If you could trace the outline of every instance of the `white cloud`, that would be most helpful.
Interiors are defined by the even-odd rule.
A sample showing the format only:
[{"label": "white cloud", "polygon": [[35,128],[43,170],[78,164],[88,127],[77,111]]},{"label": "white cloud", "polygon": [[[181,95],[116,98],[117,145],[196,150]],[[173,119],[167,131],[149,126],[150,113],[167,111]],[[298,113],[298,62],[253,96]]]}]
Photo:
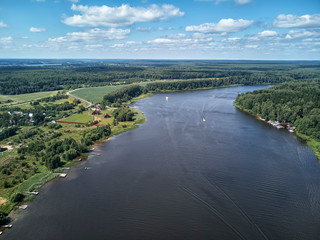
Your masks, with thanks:
[{"label": "white cloud", "polygon": [[[197,39],[201,39],[206,38],[214,36],[212,35],[216,36],[216,34],[209,34],[197,32],[196,32],[192,34],[192,38]],[[222,36],[221,34],[218,36]]]},{"label": "white cloud", "polygon": [[73,15],[75,16],[65,18],[62,22],[66,24],[71,26],[84,27],[96,27],[100,26],[113,27],[130,26],[137,22],[152,22],[156,21],[165,20],[174,17],[179,17],[184,15],[184,13],[180,11],[180,9],[172,5],[166,4],[160,6],[155,4],[151,5],[147,8],[141,7],[132,7],[127,4],[123,4],[119,7],[110,7],[105,5],[99,6],[89,6],[77,5],[73,4],[71,8],[74,11],[79,11],[82,15]]},{"label": "white cloud", "polygon": [[290,30],[288,34],[287,34],[285,38],[288,39],[293,39],[304,38],[302,39],[311,38],[319,38],[320,36],[320,30]]},{"label": "white cloud", "polygon": [[250,3],[253,1],[251,0],[235,0],[236,3],[241,5],[245,5]]},{"label": "white cloud", "polygon": [[175,40],[164,38],[157,38],[159,39],[155,39],[147,42],[150,43],[154,43],[161,44],[166,43],[164,44],[173,43],[177,41]]},{"label": "white cloud", "polygon": [[268,30],[261,32],[256,35],[259,37],[273,37],[277,35],[277,32],[275,31]]},{"label": "white cloud", "polygon": [[240,38],[234,37],[236,38],[231,38],[223,39],[222,42],[233,43],[237,42],[241,40]]},{"label": "white cloud", "polygon": [[115,44],[110,47],[113,48],[123,48],[128,47],[132,48],[132,46],[139,45],[140,45],[143,43],[139,41],[138,42],[136,41],[128,41],[125,43]]},{"label": "white cloud", "polygon": [[0,21],[0,28],[4,28],[7,27],[7,23],[6,25],[3,21]]},{"label": "white cloud", "polygon": [[96,50],[100,50],[104,48],[105,47],[101,44],[87,44],[89,45],[85,45],[84,48],[90,51]]},{"label": "white cloud", "polygon": [[149,32],[154,30],[154,28],[150,27],[136,27],[135,30],[143,32]]},{"label": "white cloud", "polygon": [[7,45],[7,44],[11,44],[13,39],[13,38],[9,36],[10,37],[4,37],[0,38],[0,44]]},{"label": "white cloud", "polygon": [[255,49],[258,48],[258,45],[245,45],[246,48],[251,48]]},{"label": "white cloud", "polygon": [[30,29],[30,32],[43,32],[47,30],[44,28],[42,28],[30,27],[29,31]]},{"label": "white cloud", "polygon": [[148,27],[136,27],[135,30],[143,32],[159,31],[173,30],[172,29],[172,27],[160,27],[156,28]]},{"label": "white cloud", "polygon": [[[245,5],[249,4],[253,2],[253,0],[234,0],[235,3],[239,5]],[[229,0],[195,0],[198,2],[215,2],[215,4],[219,4],[219,3],[231,1]]]},{"label": "white cloud", "polygon": [[274,38],[279,35],[278,34],[276,31],[266,30],[265,31],[252,35],[248,39],[248,40],[253,41],[259,41],[267,38],[269,39]]},{"label": "white cloud", "polygon": [[191,32],[214,33],[227,33],[238,32],[247,28],[253,24],[253,20],[247,20],[241,19],[235,20],[231,18],[227,18],[229,19],[222,19],[217,23],[206,23],[196,26],[187,26],[185,30]]},{"label": "white cloud", "polygon": [[167,38],[172,39],[181,39],[186,37],[186,34],[179,33],[177,34],[169,34],[167,37]]},{"label": "white cloud", "polygon": [[69,0],[71,2],[76,3],[80,0]]},{"label": "white cloud", "polygon": [[56,43],[75,42],[94,42],[92,43],[102,42],[106,40],[118,40],[127,38],[130,33],[130,29],[124,29],[126,30],[113,28],[107,30],[96,28],[94,29],[86,30],[86,31],[67,33],[66,36],[54,38],[49,38],[48,41],[52,43]]},{"label": "white cloud", "polygon": [[191,35],[179,34],[169,35],[163,38],[158,38],[147,41],[141,42],[134,42],[134,41],[123,43],[115,44],[111,46],[111,47],[123,52],[128,53],[147,52],[152,53],[156,51],[162,52],[182,50],[205,49],[212,48],[214,45],[211,38],[207,38],[197,39]]},{"label": "white cloud", "polygon": [[279,14],[273,24],[274,27],[285,28],[309,28],[320,27],[320,14],[309,15],[307,14],[302,16],[290,15],[292,14],[287,15],[281,14],[280,16]]},{"label": "white cloud", "polygon": [[155,45],[158,47],[165,46],[172,47],[172,49],[199,48],[207,47],[205,46],[212,41],[212,38],[208,38],[196,39],[189,36],[186,36],[186,38],[177,39],[161,38],[154,39],[146,42],[145,43],[143,46],[146,47],[151,45]]}]

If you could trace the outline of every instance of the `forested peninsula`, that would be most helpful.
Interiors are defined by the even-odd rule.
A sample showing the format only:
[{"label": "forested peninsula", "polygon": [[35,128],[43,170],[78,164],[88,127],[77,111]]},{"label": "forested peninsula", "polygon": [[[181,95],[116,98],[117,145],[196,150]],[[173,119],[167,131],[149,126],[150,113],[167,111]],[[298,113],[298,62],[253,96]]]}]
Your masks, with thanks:
[{"label": "forested peninsula", "polygon": [[289,123],[296,128],[296,134],[300,137],[307,140],[309,145],[315,152],[320,160],[320,80],[314,80],[312,81],[297,81],[284,83],[267,89],[259,90],[238,95],[235,101],[235,106],[252,114],[259,116],[267,121],[277,121],[280,123]]}]

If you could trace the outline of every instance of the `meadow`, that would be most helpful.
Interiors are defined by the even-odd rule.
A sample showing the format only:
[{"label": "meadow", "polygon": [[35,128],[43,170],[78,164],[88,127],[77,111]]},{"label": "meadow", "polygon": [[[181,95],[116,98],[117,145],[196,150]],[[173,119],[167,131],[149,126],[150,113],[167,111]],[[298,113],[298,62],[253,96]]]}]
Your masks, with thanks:
[{"label": "meadow", "polygon": [[[10,105],[24,103],[39,99],[56,95],[58,91],[51,91],[47,92],[38,92],[25,94],[11,95],[0,95],[0,102],[5,105]],[[10,101],[9,103],[5,103],[9,100]]]},{"label": "meadow", "polygon": [[111,85],[108,86],[96,87],[79,89],[72,92],[70,93],[76,96],[84,99],[89,101],[93,103],[98,103],[102,102],[103,98],[106,94],[110,93],[124,87],[125,85],[118,85],[110,86]]},{"label": "meadow", "polygon": [[86,123],[90,123],[88,122],[93,121],[93,117],[90,112],[86,111],[85,112],[79,113],[74,114],[66,118],[61,119],[61,121],[73,122]]}]

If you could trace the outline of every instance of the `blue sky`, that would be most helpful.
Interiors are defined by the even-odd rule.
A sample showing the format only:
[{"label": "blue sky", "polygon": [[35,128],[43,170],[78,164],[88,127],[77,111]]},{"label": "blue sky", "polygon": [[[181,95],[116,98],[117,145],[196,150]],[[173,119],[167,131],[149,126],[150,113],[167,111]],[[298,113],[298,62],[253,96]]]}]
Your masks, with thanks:
[{"label": "blue sky", "polygon": [[275,60],[320,60],[320,0],[178,0],[174,1],[152,0],[130,0],[124,1],[92,0],[0,0],[0,58],[84,58],[121,59],[230,59]]}]

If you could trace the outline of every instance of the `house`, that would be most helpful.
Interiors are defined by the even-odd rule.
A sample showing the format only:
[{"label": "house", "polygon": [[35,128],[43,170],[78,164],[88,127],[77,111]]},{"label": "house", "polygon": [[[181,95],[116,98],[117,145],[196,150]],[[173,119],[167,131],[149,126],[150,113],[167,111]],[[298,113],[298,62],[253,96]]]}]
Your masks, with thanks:
[{"label": "house", "polygon": [[14,111],[13,113],[14,115],[18,115],[23,116],[23,113],[20,111]]},{"label": "house", "polygon": [[100,110],[96,109],[92,112],[92,115],[99,115],[100,114]]}]

